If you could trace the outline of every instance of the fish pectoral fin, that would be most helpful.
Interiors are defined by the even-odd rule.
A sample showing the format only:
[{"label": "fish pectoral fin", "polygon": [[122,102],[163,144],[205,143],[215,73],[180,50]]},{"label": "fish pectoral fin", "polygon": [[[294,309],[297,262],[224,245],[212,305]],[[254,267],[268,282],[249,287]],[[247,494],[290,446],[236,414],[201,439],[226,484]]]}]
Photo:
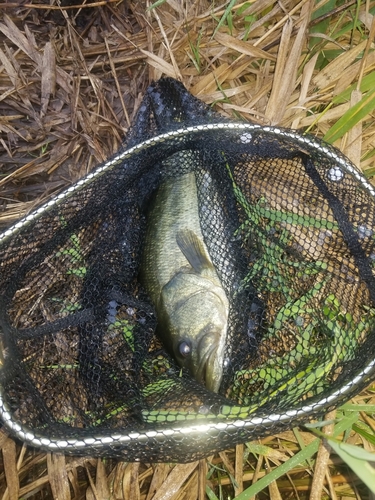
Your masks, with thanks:
[{"label": "fish pectoral fin", "polygon": [[204,244],[192,230],[188,229],[184,229],[177,232],[176,236],[176,240],[177,244],[181,251],[192,267],[197,273],[201,273],[204,269],[213,268],[213,266],[205,248]]}]

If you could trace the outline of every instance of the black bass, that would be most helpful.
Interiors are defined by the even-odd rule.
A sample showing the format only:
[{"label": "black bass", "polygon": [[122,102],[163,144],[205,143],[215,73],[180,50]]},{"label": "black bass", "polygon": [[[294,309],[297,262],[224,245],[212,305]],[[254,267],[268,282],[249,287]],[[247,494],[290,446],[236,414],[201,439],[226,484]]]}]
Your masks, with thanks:
[{"label": "black bass", "polygon": [[141,279],[156,309],[158,321],[158,333],[165,346],[174,356],[181,367],[186,367],[195,378],[213,392],[218,392],[222,378],[229,309],[229,303],[211,260],[202,235],[199,219],[196,181],[194,173],[188,173],[164,181],[159,188],[149,211],[141,271]]}]

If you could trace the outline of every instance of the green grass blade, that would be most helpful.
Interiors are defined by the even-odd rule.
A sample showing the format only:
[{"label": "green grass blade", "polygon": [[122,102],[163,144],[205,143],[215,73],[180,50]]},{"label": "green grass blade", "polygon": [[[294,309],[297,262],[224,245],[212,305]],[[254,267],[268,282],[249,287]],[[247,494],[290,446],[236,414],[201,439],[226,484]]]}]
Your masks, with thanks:
[{"label": "green grass blade", "polygon": [[330,143],[334,142],[340,138],[375,109],[375,88],[371,89],[358,103],[353,106],[346,112],[343,115],[330,129],[324,137],[324,140]]},{"label": "green grass blade", "polygon": [[319,437],[302,450],[270,473],[260,479],[254,484],[245,490],[233,500],[247,500],[261,491],[274,481],[295,467],[311,458],[318,450],[320,442]]},{"label": "green grass blade", "polygon": [[215,494],[211,488],[207,485],[206,486],[206,494],[208,499],[211,500],[219,500],[219,499]]},{"label": "green grass blade", "polygon": [[213,38],[215,36],[220,27],[224,24],[231,12],[231,11],[235,4],[236,4],[237,0],[231,0],[219,22],[213,34]]},{"label": "green grass blade", "polygon": [[[346,102],[350,101],[351,94],[353,90],[357,89],[357,82],[355,82],[346,89],[339,94],[334,96],[332,100],[333,104],[342,104]],[[359,90],[364,94],[371,90],[375,88],[375,70],[369,74],[364,76],[361,81]]]},{"label": "green grass blade", "polygon": [[375,453],[368,452],[362,448],[345,443],[338,443],[332,440],[329,440],[329,444],[335,452],[355,473],[372,492],[375,493],[375,469],[371,466],[369,462],[375,462]]},{"label": "green grass blade", "polygon": [[[315,25],[311,26],[310,31],[311,38],[310,36],[309,45],[311,49],[317,44],[322,40],[319,38],[313,37],[313,33],[326,34],[328,30],[330,23],[330,18],[326,18]],[[335,8],[336,0],[328,0],[312,14],[312,20],[313,20],[330,12]]]},{"label": "green grass blade", "polygon": [[[295,455],[270,473],[263,477],[254,484],[245,490],[233,500],[247,500],[261,491],[268,486],[272,482],[276,480],[283,475],[287,473],[292,469],[302,463],[310,459],[318,450],[320,443],[320,438],[317,438]],[[336,436],[348,429],[358,420],[358,413],[355,412],[343,418],[335,427],[333,436]]]},{"label": "green grass blade", "polygon": [[355,424],[353,426],[353,431],[357,432],[360,435],[373,445],[375,445],[375,435],[373,434],[372,434],[364,429],[362,429],[359,425]]},{"label": "green grass blade", "polygon": [[167,1],[165,0],[157,0],[156,2],[149,6],[147,10],[149,11],[161,5]]},{"label": "green grass blade", "polygon": [[371,413],[375,413],[375,405],[367,404],[360,404],[346,403],[339,407],[340,410],[349,411],[362,412]]}]

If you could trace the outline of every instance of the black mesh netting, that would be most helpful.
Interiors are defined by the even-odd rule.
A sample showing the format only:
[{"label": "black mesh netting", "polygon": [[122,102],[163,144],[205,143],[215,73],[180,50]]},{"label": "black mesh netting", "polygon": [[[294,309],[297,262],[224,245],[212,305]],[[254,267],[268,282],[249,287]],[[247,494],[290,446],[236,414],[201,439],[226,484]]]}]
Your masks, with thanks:
[{"label": "black mesh netting", "polygon": [[[189,461],[244,441],[275,432],[341,403],[365,386],[373,375],[375,301],[375,206],[373,189],[335,148],[291,131],[227,121],[188,93],[181,84],[171,79],[163,79],[149,87],[122,151],[77,184],[5,232],[0,238],[1,413],[3,421],[16,436],[31,444],[70,453],[105,454],[133,460]],[[170,348],[172,334],[182,341],[176,344],[182,355]],[[210,346],[204,345],[202,338],[211,339]],[[170,277],[163,283],[160,272]]]}]

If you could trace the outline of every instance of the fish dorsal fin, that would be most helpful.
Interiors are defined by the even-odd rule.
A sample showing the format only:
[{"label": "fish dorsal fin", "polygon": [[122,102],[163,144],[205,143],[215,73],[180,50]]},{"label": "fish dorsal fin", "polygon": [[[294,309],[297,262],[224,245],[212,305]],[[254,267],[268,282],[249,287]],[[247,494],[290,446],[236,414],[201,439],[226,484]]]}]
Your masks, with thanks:
[{"label": "fish dorsal fin", "polygon": [[197,273],[201,273],[205,269],[211,269],[213,266],[209,257],[206,249],[203,242],[192,230],[188,229],[179,230],[176,236],[176,240],[177,244],[187,260],[192,267]]}]

